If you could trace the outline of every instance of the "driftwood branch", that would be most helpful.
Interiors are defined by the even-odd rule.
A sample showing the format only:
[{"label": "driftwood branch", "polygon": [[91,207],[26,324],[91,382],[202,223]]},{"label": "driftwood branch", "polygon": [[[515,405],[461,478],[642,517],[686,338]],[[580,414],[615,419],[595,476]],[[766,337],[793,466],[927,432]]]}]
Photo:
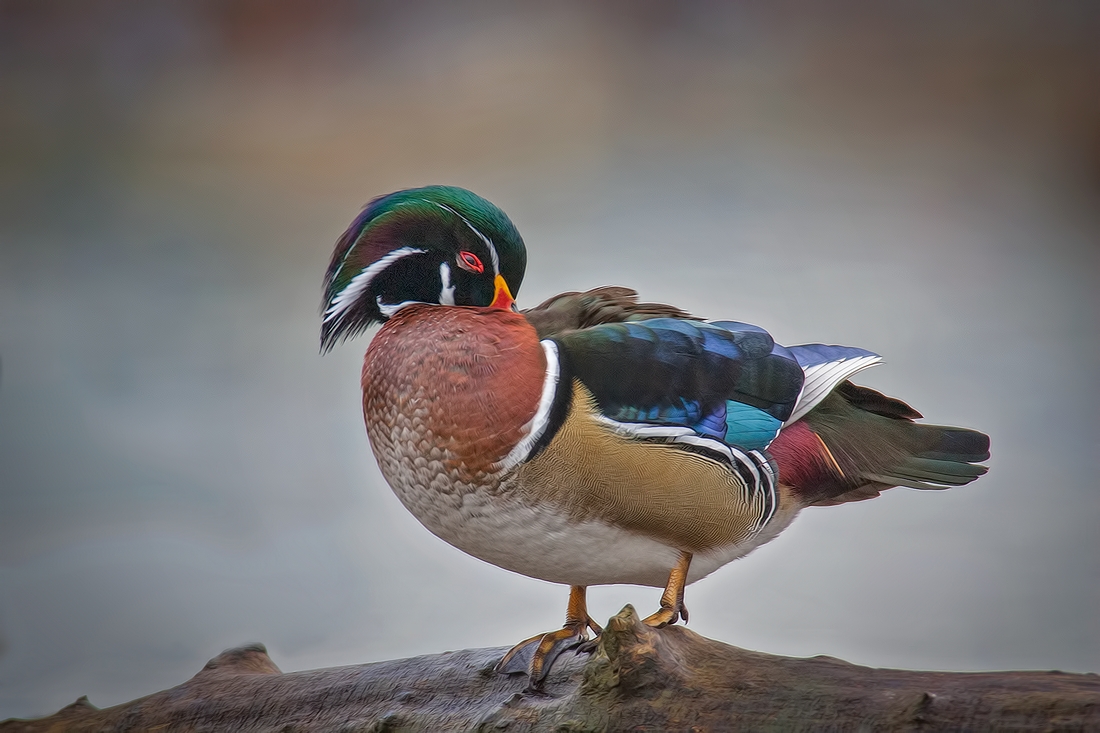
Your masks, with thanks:
[{"label": "driftwood branch", "polygon": [[953,731],[963,730],[1070,731],[1100,730],[1100,675],[1051,672],[948,673],[865,668],[827,657],[797,659],[747,651],[710,640],[679,626],[655,631],[641,623],[630,605],[610,621],[592,655],[563,655],[547,681],[544,694],[526,693],[526,677],[497,675],[492,670],[504,649],[467,650],[402,660],[283,674],[259,644],[233,649],[214,658],[197,675],[177,687],[110,708],[97,709],[83,698],[46,719],[0,722],[0,733],[55,731],[334,731],[481,730],[485,731],[722,730],[798,730]]}]

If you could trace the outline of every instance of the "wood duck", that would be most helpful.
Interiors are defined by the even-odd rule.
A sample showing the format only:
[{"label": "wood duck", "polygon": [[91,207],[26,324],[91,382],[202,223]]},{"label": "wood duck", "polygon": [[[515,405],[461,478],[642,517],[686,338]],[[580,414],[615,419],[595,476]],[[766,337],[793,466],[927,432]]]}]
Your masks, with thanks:
[{"label": "wood duck", "polygon": [[560,295],[524,312],[514,306],[527,263],[524,242],[508,217],[489,201],[461,188],[432,186],[395,192],[371,201],[338,241],[324,280],[322,351],[381,322],[366,352],[361,381],[366,431],[382,473],[402,503],[429,531],[467,553],[508,570],[571,587],[564,627],[520,642],[497,665],[504,673],[527,672],[536,690],[558,655],[602,631],[585,610],[587,585],[636,584],[664,588],[659,609],[644,620],[654,628],[688,620],[683,588],[777,536],[804,507],[866,500],[893,486],[938,490],[966,484],[986,472],[989,437],[964,428],[917,424],[921,415],[904,403],[847,380],[881,358],[860,348],[818,344],[782,347],[762,328],[738,322],[700,320],[672,306],[639,302],[634,291],[616,286]]}]

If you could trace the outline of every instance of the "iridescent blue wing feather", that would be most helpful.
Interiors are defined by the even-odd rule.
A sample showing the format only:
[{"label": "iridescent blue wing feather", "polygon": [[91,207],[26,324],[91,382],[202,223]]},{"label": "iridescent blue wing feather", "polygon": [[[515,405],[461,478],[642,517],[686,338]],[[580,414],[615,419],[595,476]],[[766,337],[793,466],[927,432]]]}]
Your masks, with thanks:
[{"label": "iridescent blue wing feather", "polygon": [[757,327],[735,322],[708,323],[667,318],[658,318],[637,322],[605,324],[554,337],[570,375],[581,382],[593,394],[603,415],[617,422],[660,427],[685,427],[699,436],[748,450],[767,447],[792,412],[803,385],[803,371],[788,349],[775,344],[768,333]]}]

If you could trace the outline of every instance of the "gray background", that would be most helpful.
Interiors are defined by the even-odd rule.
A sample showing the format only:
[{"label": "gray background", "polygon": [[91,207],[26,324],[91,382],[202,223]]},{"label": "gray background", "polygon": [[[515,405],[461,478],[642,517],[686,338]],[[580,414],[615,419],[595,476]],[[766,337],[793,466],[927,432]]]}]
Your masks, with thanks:
[{"label": "gray background", "polygon": [[[781,342],[824,341],[872,348],[888,360],[860,381],[907,400],[935,421],[987,430],[994,452],[988,477],[943,494],[897,489],[872,502],[808,511],[776,541],[688,589],[692,630],[739,646],[787,655],[829,654],[867,665],[958,670],[1022,668],[1100,671],[1100,491],[1096,485],[1100,206],[1100,11],[1095,3],[730,4],[697,2],[540,3],[0,3],[0,711],[0,717],[46,714],[84,694],[103,707],[182,682],[226,646],[262,640],[285,671],[509,643],[561,624],[567,591],[477,562],[435,539],[401,508],[378,474],[361,426],[357,380],[365,338],[318,357],[320,281],[333,242],[367,199],[403,187],[440,182],[470,187],[508,210],[531,249],[521,305],[563,290],[622,283],[700,314],[764,324]],[[628,602],[653,611],[656,589],[593,588],[591,610],[603,619]]]}]

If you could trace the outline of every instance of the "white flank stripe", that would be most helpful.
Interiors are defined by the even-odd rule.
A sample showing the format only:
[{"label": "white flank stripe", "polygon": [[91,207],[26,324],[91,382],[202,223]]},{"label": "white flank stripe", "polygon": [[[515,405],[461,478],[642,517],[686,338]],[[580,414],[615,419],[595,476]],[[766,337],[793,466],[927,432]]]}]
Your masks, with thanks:
[{"label": "white flank stripe", "polygon": [[748,455],[752,456],[766,478],[770,483],[774,484],[776,476],[771,463],[765,454],[758,450],[751,450]]},{"label": "white flank stripe", "polygon": [[374,278],[396,261],[410,255],[427,252],[426,250],[410,247],[403,247],[389,253],[366,268],[352,279],[335,297],[326,312],[323,321],[327,322],[339,317],[350,308],[355,302],[369,287]]},{"label": "white flank stripe", "polygon": [[732,452],[727,445],[719,441],[692,434],[678,437],[672,442],[698,446],[715,452],[724,456],[732,462],[735,460]]},{"label": "white flank stripe", "polygon": [[730,449],[739,463],[747,467],[753,478],[755,487],[759,487],[762,482],[761,476],[755,462],[745,453],[735,448],[731,447]]},{"label": "white flank stripe", "polygon": [[651,437],[672,437],[694,432],[688,428],[677,426],[659,426],[642,423],[630,423],[617,421],[602,414],[597,414],[596,419],[610,427],[617,433],[628,436],[643,435]]},{"label": "white flank stripe", "polygon": [[493,264],[494,274],[500,274],[499,267],[499,256],[493,242],[476,228],[472,224],[469,220],[453,209],[437,202],[430,202],[443,209],[450,212],[461,219],[474,234],[480,238],[489,250],[491,258]]},{"label": "white flank stripe", "polygon": [[559,379],[559,363],[557,345],[549,339],[541,341],[546,357],[547,367],[539,403],[535,414],[524,428],[527,433],[502,460],[497,463],[498,469],[507,470],[523,462],[528,458],[534,446],[546,430],[550,411],[553,404]]},{"label": "white flank stripe", "polygon": [[766,456],[757,450],[752,450],[749,454],[754,460],[763,475],[765,487],[768,497],[764,509],[754,532],[760,532],[770,521],[778,510],[778,497],[776,493],[776,475]]},{"label": "white flank stripe", "polygon": [[451,271],[448,262],[442,262],[440,265],[440,274],[442,286],[438,302],[442,305],[455,305],[455,287],[451,281]]},{"label": "white flank stripe", "polygon": [[690,428],[679,426],[660,426],[641,423],[628,423],[617,421],[601,414],[596,416],[598,420],[608,426],[618,434],[628,437],[635,437],[658,438],[662,437],[675,438],[682,436],[692,436],[696,435]]},{"label": "white flank stripe", "polygon": [[805,379],[803,387],[790,418],[784,423],[783,427],[790,425],[803,417],[816,406],[838,385],[858,372],[881,362],[883,357],[872,355],[819,364],[804,369]]},{"label": "white flank stripe", "polygon": [[[689,428],[680,426],[658,426],[641,423],[623,423],[599,414],[598,419],[617,433],[629,438],[669,438],[671,443],[699,446],[728,459],[738,480],[742,484],[741,495],[746,504],[752,502],[752,497],[762,490],[767,494],[760,509],[760,515],[754,522],[754,533],[761,531],[775,514],[778,508],[775,474],[766,456],[757,450],[746,452],[717,440],[699,435]],[[740,470],[747,471],[751,478],[747,483],[744,479]]]},{"label": "white flank stripe", "polygon": [[644,437],[666,437],[677,438],[694,434],[689,428],[676,426],[655,426],[632,423],[618,423],[618,432],[631,436]]}]

